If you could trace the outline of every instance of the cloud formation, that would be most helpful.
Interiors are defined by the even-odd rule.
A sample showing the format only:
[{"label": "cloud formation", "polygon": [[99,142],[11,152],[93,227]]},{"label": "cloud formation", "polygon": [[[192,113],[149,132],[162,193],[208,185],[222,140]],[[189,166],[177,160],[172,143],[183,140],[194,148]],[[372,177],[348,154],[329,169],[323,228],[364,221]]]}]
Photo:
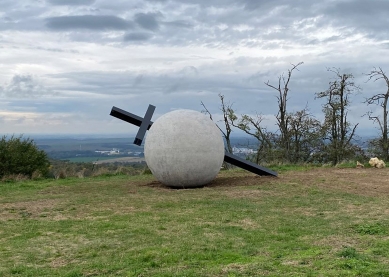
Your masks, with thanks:
[{"label": "cloud formation", "polygon": [[48,0],[49,3],[53,5],[61,5],[78,6],[90,5],[92,4],[96,1],[94,0],[81,0],[83,1],[77,0]]},{"label": "cloud formation", "polygon": [[155,31],[159,29],[159,24],[157,20],[158,17],[162,15],[154,13],[136,13],[134,17],[134,21],[141,27],[148,30],[153,31]]},{"label": "cloud formation", "polygon": [[[1,121],[1,130],[18,133],[29,128],[22,115],[28,114],[28,122],[39,132],[73,132],[77,133],[126,132],[132,128],[108,117],[109,111],[113,104],[142,115],[149,102],[157,106],[156,117],[178,107],[201,110],[200,101],[205,102],[216,118],[220,116],[218,93],[224,94],[227,100],[233,102],[238,114],[260,112],[268,118],[269,128],[273,128],[277,106],[275,94],[264,82],[276,83],[279,76],[290,68],[291,63],[305,62],[294,74],[290,84],[289,110],[294,111],[309,106],[311,113],[322,118],[321,102],[314,97],[316,92],[325,90],[332,77],[325,69],[335,67],[347,73],[354,73],[355,81],[364,88],[361,94],[355,96],[349,118],[360,123],[358,128],[372,130],[371,122],[360,116],[371,108],[362,103],[365,97],[386,89],[383,82],[366,82],[365,73],[378,66],[389,72],[385,65],[389,64],[388,17],[389,2],[381,0],[342,0],[338,1],[280,0],[271,1],[257,0],[87,0],[83,1],[65,0],[27,1],[2,0],[0,14],[0,68],[3,73],[0,78],[0,114],[12,114],[13,121]],[[56,124],[49,125],[46,119],[52,119]],[[60,125],[73,127],[55,129]]]},{"label": "cloud formation", "polygon": [[41,96],[49,95],[53,95],[57,94],[51,91],[52,90],[47,89],[33,78],[31,75],[14,75],[11,80],[9,84],[5,85],[4,87],[0,87],[0,96],[8,98],[33,98]]},{"label": "cloud formation", "polygon": [[127,33],[124,37],[124,41],[145,41],[149,40],[152,36],[151,34],[144,32],[134,32],[132,33]]},{"label": "cloud formation", "polygon": [[129,22],[121,18],[115,16],[109,15],[81,15],[79,16],[69,16],[51,17],[46,19],[46,26],[50,29],[59,31],[68,30],[84,29],[93,30],[126,30],[132,26],[131,22]]}]

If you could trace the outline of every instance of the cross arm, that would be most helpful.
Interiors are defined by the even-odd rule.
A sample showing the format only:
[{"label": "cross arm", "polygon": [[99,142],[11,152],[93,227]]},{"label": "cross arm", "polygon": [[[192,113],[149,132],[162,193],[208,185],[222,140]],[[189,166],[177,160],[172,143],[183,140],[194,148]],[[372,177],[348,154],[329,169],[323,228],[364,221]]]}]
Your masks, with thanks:
[{"label": "cross arm", "polygon": [[[127,122],[137,126],[141,126],[143,119],[143,118],[116,107],[114,105],[111,110],[111,111],[110,115]],[[148,131],[153,123],[153,122],[150,121],[149,125],[148,125],[147,129]]]}]

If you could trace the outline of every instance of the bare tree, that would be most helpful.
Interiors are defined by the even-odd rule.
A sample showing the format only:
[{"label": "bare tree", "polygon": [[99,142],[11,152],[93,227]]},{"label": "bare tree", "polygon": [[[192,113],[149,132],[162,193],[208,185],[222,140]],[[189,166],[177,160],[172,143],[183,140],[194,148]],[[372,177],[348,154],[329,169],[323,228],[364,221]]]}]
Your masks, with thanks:
[{"label": "bare tree", "polygon": [[[225,129],[226,130],[221,129],[218,124],[216,124],[225,139],[226,143],[226,150],[230,153],[234,152],[233,151],[230,138],[232,130],[231,125],[232,125],[230,121],[230,114],[233,114],[234,112],[232,108],[232,104],[228,103],[225,103],[224,97],[225,96],[219,93],[218,95],[221,101],[220,110],[222,111],[223,117],[223,121]],[[203,106],[204,110],[203,112],[209,115],[211,120],[213,120],[212,114],[210,112],[202,101],[201,102],[202,107]]]},{"label": "bare tree", "polygon": [[254,137],[257,140],[258,144],[254,162],[258,164],[262,160],[268,157],[273,145],[272,139],[273,135],[272,133],[267,131],[266,128],[262,127],[262,123],[263,119],[262,115],[258,114],[254,117],[247,115],[242,115],[239,120],[233,111],[229,115],[230,122],[233,126],[238,128],[243,131],[247,134]]},{"label": "bare tree", "polygon": [[298,70],[298,66],[302,65],[304,63],[300,61],[297,65],[292,64],[292,68],[288,70],[288,74],[286,76],[283,74],[278,77],[278,85],[271,85],[268,80],[265,84],[269,87],[277,91],[278,95],[276,96],[278,101],[278,112],[276,116],[277,122],[280,132],[280,140],[281,148],[283,148],[284,154],[284,158],[287,158],[289,156],[290,148],[290,135],[289,130],[290,118],[287,109],[287,105],[289,88],[289,84],[294,70]]},{"label": "bare tree", "polygon": [[329,142],[326,149],[330,161],[335,165],[355,153],[351,140],[353,139],[358,123],[352,126],[347,117],[348,115],[348,108],[350,104],[350,97],[354,92],[358,92],[361,89],[353,81],[354,78],[352,74],[341,74],[339,69],[332,68],[326,70],[335,74],[335,80],[329,82],[329,88],[323,92],[316,93],[316,98],[325,98],[326,102],[323,106],[323,111],[325,116],[324,125],[325,140]]},{"label": "bare tree", "polygon": [[371,111],[367,113],[369,119],[378,124],[380,131],[380,137],[371,141],[371,142],[378,153],[382,155],[383,159],[387,161],[389,160],[389,151],[388,128],[388,110],[389,88],[389,79],[381,67],[377,68],[379,69],[375,68],[369,73],[365,75],[369,76],[367,81],[373,80],[376,81],[381,79],[385,81],[386,85],[386,93],[375,94],[371,97],[366,99],[365,103],[369,105],[373,104],[381,106],[382,110],[382,114],[380,116],[374,115]]}]

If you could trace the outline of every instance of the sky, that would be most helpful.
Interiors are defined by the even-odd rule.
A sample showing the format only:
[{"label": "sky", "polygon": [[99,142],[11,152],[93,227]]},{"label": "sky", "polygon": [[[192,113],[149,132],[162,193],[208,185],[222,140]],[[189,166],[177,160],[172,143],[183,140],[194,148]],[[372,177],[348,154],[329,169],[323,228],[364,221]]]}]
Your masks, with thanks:
[{"label": "sky", "polygon": [[386,93],[387,87],[383,80],[369,81],[365,74],[378,67],[389,73],[389,1],[385,0],[293,0],[179,0],[0,0],[0,134],[103,134],[109,136],[132,134],[138,131],[136,127],[110,116],[111,107],[115,106],[140,116],[144,115],[150,103],[156,106],[153,120],[170,111],[178,109],[202,110],[201,101],[205,104],[216,122],[221,119],[219,93],[224,95],[226,102],[232,104],[237,114],[262,114],[264,127],[276,131],[277,92],[264,84],[278,85],[278,78],[294,65],[303,62],[293,73],[289,86],[287,110],[293,112],[308,107],[311,114],[319,120],[323,120],[322,99],[315,99],[315,93],[325,91],[335,76],[327,68],[336,68],[342,73],[351,73],[362,90],[352,98],[349,114],[350,123],[360,123],[357,130],[360,135],[377,134],[377,127],[363,115],[370,110],[379,115],[381,108],[363,103],[366,98],[378,93]]}]

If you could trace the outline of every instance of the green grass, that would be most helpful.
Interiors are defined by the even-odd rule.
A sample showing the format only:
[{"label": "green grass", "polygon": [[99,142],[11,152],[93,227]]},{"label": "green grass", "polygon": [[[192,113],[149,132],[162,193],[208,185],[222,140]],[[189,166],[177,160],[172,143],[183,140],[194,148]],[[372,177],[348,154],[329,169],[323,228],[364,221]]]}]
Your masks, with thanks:
[{"label": "green grass", "polygon": [[[155,185],[152,175],[124,176],[0,183],[0,276],[331,276],[389,276],[389,195],[374,197],[341,192],[318,186],[308,187],[300,182],[286,183],[275,180],[259,184],[206,187],[199,189],[175,190]],[[242,175],[241,170],[236,173],[223,172],[224,176]],[[374,211],[374,217],[367,216]]]}]

